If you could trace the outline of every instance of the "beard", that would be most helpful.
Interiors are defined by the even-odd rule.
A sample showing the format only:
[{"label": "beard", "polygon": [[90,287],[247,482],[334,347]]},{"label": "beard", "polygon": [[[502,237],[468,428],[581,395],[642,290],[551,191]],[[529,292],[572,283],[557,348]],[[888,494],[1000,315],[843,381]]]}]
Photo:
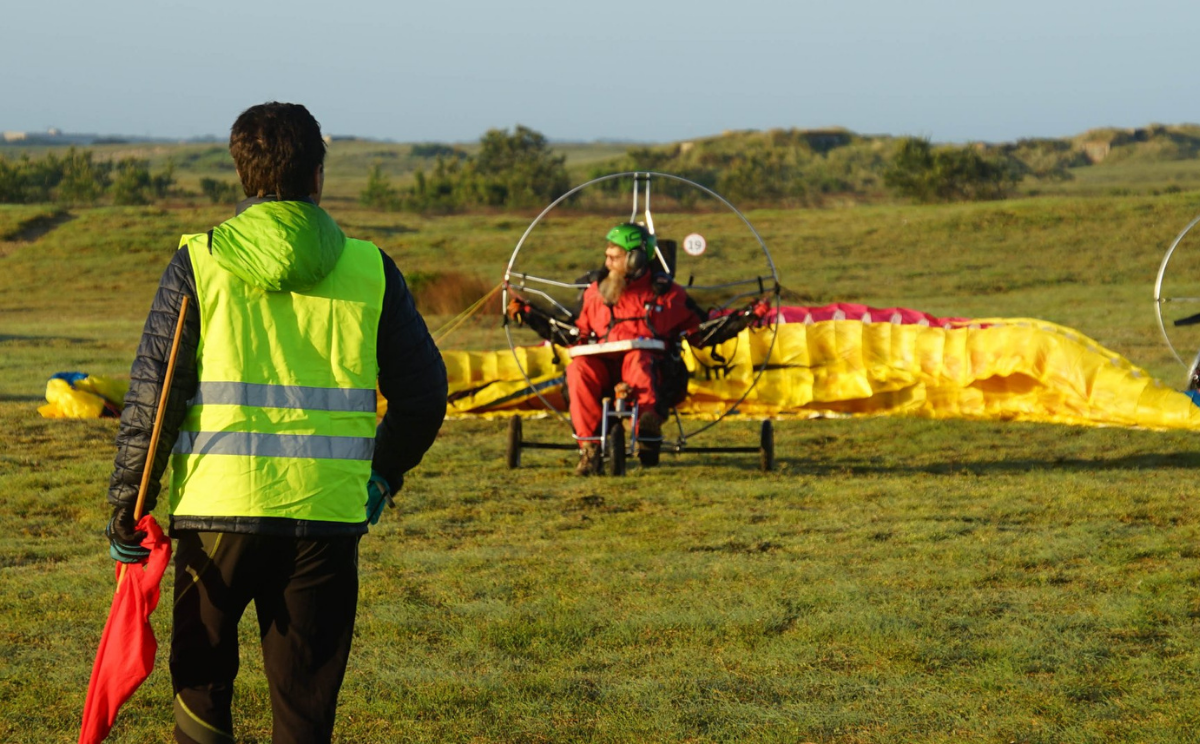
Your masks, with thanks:
[{"label": "beard", "polygon": [[610,271],[606,277],[599,283],[598,288],[599,293],[607,304],[611,306],[617,303],[626,287],[626,276],[622,271],[621,273]]}]

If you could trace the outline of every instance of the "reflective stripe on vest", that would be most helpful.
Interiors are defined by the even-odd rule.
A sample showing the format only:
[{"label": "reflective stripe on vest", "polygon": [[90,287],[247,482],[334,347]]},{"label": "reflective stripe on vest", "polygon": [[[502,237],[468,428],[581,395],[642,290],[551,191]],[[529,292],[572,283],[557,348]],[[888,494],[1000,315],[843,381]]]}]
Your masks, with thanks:
[{"label": "reflective stripe on vest", "polygon": [[266,408],[287,408],[317,410],[359,412],[375,412],[377,399],[374,389],[338,389],[229,382],[201,382],[195,397],[191,400],[191,405],[228,405],[251,406]]},{"label": "reflective stripe on vest", "polygon": [[208,235],[185,236],[196,280],[202,334],[197,354],[199,382],[172,455],[171,514],[202,517],[273,517],[336,522],[363,522],[376,422],[376,343],[384,289],[383,262],[376,246],[348,238],[333,270],[311,290],[270,292],[255,288],[226,271],[209,252]]},{"label": "reflective stripe on vest", "polygon": [[314,435],[286,435],[245,432],[200,432],[182,431],[173,452],[181,454],[205,455],[209,454],[291,458],[358,460],[370,460],[373,454],[374,438],[337,437]]}]

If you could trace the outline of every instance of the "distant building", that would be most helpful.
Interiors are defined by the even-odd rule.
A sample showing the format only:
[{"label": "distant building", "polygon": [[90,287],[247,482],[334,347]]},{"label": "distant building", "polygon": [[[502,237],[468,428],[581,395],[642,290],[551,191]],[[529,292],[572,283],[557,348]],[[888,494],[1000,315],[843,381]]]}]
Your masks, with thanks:
[{"label": "distant building", "polygon": [[96,134],[76,134],[64,133],[60,128],[50,127],[44,131],[38,132],[30,132],[8,131],[3,132],[3,144],[61,146],[67,145],[78,146],[88,146],[96,143],[98,138]]}]

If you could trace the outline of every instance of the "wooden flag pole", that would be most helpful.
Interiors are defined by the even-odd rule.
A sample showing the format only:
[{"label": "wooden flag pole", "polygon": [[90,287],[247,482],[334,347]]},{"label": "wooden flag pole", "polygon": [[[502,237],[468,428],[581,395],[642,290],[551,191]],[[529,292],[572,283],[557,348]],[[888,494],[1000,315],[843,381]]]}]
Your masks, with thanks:
[{"label": "wooden flag pole", "polygon": [[[168,363],[153,427],[134,512],[135,525],[143,515],[144,505],[156,454],[166,407],[174,374],[175,365],[186,315],[189,299],[185,294],[182,301],[169,355]],[[128,564],[122,564],[117,586],[119,592]]]}]

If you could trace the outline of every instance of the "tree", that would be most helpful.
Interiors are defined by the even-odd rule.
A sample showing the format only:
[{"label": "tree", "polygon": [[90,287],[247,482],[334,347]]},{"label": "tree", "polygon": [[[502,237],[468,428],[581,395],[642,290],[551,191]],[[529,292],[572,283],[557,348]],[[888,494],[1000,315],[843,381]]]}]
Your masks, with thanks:
[{"label": "tree", "polygon": [[481,150],[474,160],[475,171],[480,177],[477,185],[479,202],[493,206],[524,207],[536,206],[552,200],[569,190],[569,180],[565,167],[565,156],[554,156],[543,134],[518,124],[512,134],[502,129],[490,129],[481,139]]},{"label": "tree", "polygon": [[544,135],[519,124],[512,133],[502,129],[491,129],[481,138],[479,154],[472,158],[459,155],[459,151],[438,154],[432,174],[419,169],[414,176],[414,184],[402,197],[402,206],[409,210],[448,212],[479,206],[513,208],[539,206],[555,199],[569,189],[569,181],[565,167],[565,156],[554,156]]}]

